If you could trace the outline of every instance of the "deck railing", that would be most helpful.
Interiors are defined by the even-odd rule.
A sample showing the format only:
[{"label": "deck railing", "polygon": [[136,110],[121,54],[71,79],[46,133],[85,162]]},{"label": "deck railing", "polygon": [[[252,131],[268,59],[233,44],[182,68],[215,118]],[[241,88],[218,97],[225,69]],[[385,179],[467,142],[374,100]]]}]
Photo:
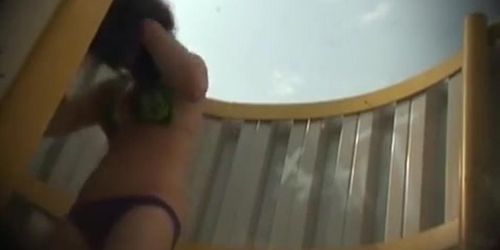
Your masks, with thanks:
[{"label": "deck railing", "polygon": [[[495,224],[496,200],[491,187],[500,176],[494,166],[497,137],[496,92],[494,82],[498,81],[499,51],[496,40],[500,34],[499,24],[488,27],[486,19],[479,14],[467,17],[463,51],[425,72],[388,88],[364,95],[335,101],[306,104],[260,105],[229,103],[213,100],[206,101],[204,134],[200,140],[191,178],[192,219],[186,227],[184,241],[178,249],[255,249],[264,248],[303,249],[445,249],[459,245],[465,249],[495,246],[499,225]],[[66,138],[50,138],[42,140],[43,131],[82,59],[89,43],[110,1],[82,0],[66,0],[60,6],[34,46],[32,52],[0,103],[0,156],[1,202],[6,205],[14,195],[19,195],[53,217],[63,217],[68,211],[76,194],[106,149],[106,141],[99,129],[91,128],[76,133]],[[93,82],[108,73],[96,64],[92,69],[99,71]],[[73,35],[75,23],[81,28]],[[74,36],[66,42],[60,38]]]}]

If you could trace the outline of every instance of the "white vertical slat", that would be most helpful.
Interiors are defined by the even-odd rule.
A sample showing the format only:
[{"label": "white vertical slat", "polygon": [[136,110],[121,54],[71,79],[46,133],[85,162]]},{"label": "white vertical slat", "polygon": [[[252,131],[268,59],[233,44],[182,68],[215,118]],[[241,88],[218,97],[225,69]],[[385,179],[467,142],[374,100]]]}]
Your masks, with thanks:
[{"label": "white vertical slat", "polygon": [[410,117],[410,101],[404,101],[396,105],[394,120],[394,129],[392,141],[392,148],[389,174],[389,178],[386,215],[384,240],[389,241],[401,238],[402,232],[403,213],[405,180],[405,170],[406,168],[408,140]]},{"label": "white vertical slat", "polygon": [[453,77],[448,84],[448,113],[447,120],[446,165],[445,210],[445,221],[452,221],[458,217],[459,205],[459,174],[460,166],[461,144],[462,116],[462,76],[460,74]]},{"label": "white vertical slat", "polygon": [[272,143],[273,144],[270,159],[270,165],[267,173],[262,195],[261,204],[257,214],[256,225],[253,235],[253,244],[260,247],[267,247],[270,243],[270,238],[272,234],[273,222],[274,214],[277,202],[280,182],[285,160],[289,143],[289,141],[296,141],[303,137],[303,134],[298,132],[291,133],[291,121],[286,121],[284,122],[276,122],[274,135]]},{"label": "white vertical slat", "polygon": [[[376,139],[372,146],[376,152],[372,154],[375,158],[369,167],[370,175],[375,175],[376,182],[372,186],[368,186],[368,190],[373,189],[366,195],[376,204],[374,210],[370,216],[374,216],[373,225],[373,238],[365,238],[364,243],[368,243],[383,242],[385,239],[385,226],[387,215],[386,216],[388,198],[390,167],[392,154],[392,144],[394,128],[395,105],[390,105],[377,111],[378,115],[378,120],[375,124],[374,129],[379,138]],[[371,226],[367,224],[366,227]]]},{"label": "white vertical slat", "polygon": [[327,247],[329,237],[328,231],[331,221],[327,218],[331,218],[332,206],[337,202],[336,197],[333,196],[336,183],[334,182],[335,170],[337,166],[338,156],[341,137],[342,125],[339,120],[331,120],[327,126],[328,130],[327,145],[325,164],[320,192],[318,213],[316,227],[314,230],[314,236],[313,247]]},{"label": "white vertical slat", "polygon": [[[273,224],[270,241],[271,246],[283,246],[299,248],[301,247],[303,235],[290,235],[297,232],[290,232],[290,227],[304,227],[305,223],[303,215],[295,214],[298,212],[304,212],[303,209],[309,194],[308,193],[310,172],[306,168],[302,169],[301,162],[304,152],[304,138],[306,131],[307,124],[303,122],[298,123],[294,123],[291,131],[289,143],[279,186],[277,197],[277,202],[273,220]],[[297,237],[294,239],[291,237]]]},{"label": "white vertical slat", "polygon": [[82,140],[81,133],[85,133],[85,131],[80,131],[72,135],[67,138],[61,151],[59,155],[58,155],[48,179],[48,183],[56,187],[61,188],[67,191],[68,185],[74,169],[74,166],[77,161],[79,157],[80,151],[83,145],[84,141]]},{"label": "white vertical slat", "polygon": [[230,173],[241,125],[240,123],[234,123],[228,122],[223,125],[223,134],[221,140],[221,152],[217,157],[214,176],[213,177],[211,185],[208,189],[209,191],[207,201],[201,209],[203,212],[198,226],[196,230],[196,238],[198,241],[211,243],[213,239],[215,227],[220,214],[220,210],[222,203],[223,195],[227,185],[228,178]]},{"label": "white vertical slat", "polygon": [[67,138],[65,144],[56,160],[48,179],[49,183],[76,195],[90,174],[95,169],[106,152],[107,146],[106,138],[100,129],[95,126],[84,129],[73,134]]},{"label": "white vertical slat", "polygon": [[301,248],[304,242],[306,236],[305,232],[308,221],[308,217],[312,211],[310,209],[310,202],[312,198],[311,190],[313,189],[313,182],[320,164],[321,153],[322,149],[320,140],[322,132],[324,126],[322,121],[315,121],[307,124],[306,133],[304,144],[293,151],[287,155],[283,172],[281,178],[281,182],[280,190],[278,194],[278,201],[275,213],[274,222],[271,239],[273,245],[287,246],[294,249]]},{"label": "white vertical slat", "polygon": [[421,221],[420,230],[425,230],[430,229],[443,223],[444,219],[445,187],[446,155],[446,126],[447,110],[446,106],[447,100],[446,84],[439,84],[427,90],[427,107],[425,121],[424,147],[422,181],[421,212]]},{"label": "white vertical slat", "polygon": [[218,245],[223,245],[238,246],[245,245],[249,241],[250,231],[253,224],[253,214],[257,207],[259,190],[262,184],[262,174],[266,169],[272,135],[272,125],[264,123],[246,122],[242,127],[226,189],[223,195],[223,201],[221,206],[220,215],[215,230],[215,234],[213,242]]},{"label": "white vertical slat", "polygon": [[414,98],[411,102],[411,108],[408,149],[407,162],[405,173],[405,191],[404,210],[403,233],[404,237],[418,233],[420,231],[421,219],[421,206],[422,184],[422,176],[424,161],[424,144],[425,134],[426,106],[427,96],[425,93]]},{"label": "white vertical slat", "polygon": [[[326,119],[321,122],[321,129],[318,141],[316,144],[316,153],[314,161],[315,165],[312,182],[310,190],[309,205],[307,212],[307,222],[305,228],[304,227],[305,234],[303,242],[303,248],[310,248],[315,247],[315,233],[318,226],[318,220],[321,220],[320,214],[322,196],[321,192],[323,184],[325,168],[333,158],[326,155],[336,148],[338,153],[338,143],[340,135],[340,128],[339,121],[335,119]],[[333,157],[336,157],[337,153],[333,153]],[[303,164],[308,164],[307,161]],[[335,141],[332,143],[332,139]]]},{"label": "white vertical slat", "polygon": [[378,115],[371,112],[367,112],[359,115],[354,153],[352,172],[350,180],[343,236],[343,245],[350,246],[358,245],[361,243],[367,243],[373,235],[374,206],[373,187],[371,184],[374,182],[376,176],[372,174],[375,167],[373,163],[375,158],[373,154],[377,152],[375,147],[381,147],[381,144],[373,144],[379,139],[378,132],[375,127],[375,123],[378,122]]},{"label": "white vertical slat", "polygon": [[80,132],[80,137],[82,141],[80,151],[72,166],[73,170],[71,176],[69,176],[67,190],[74,195],[78,194],[86,181],[91,174],[99,165],[107,150],[107,145],[108,147],[106,136],[100,127],[94,126]]},{"label": "white vertical slat", "polygon": [[190,189],[191,213],[190,220],[185,230],[186,237],[190,239],[194,238],[194,233],[200,219],[202,212],[202,206],[206,203],[208,195],[209,195],[207,191],[210,185],[211,180],[213,176],[215,166],[218,155],[221,153],[221,138],[223,125],[221,121],[209,118],[204,118],[204,123],[202,135],[200,139],[198,152],[196,155],[196,159],[190,174]]},{"label": "white vertical slat", "polygon": [[333,176],[333,184],[329,189],[325,189],[322,191],[330,194],[327,200],[332,202],[330,209],[327,213],[323,213],[325,222],[322,227],[317,229],[316,238],[318,243],[322,246],[338,246],[342,244],[343,231],[345,220],[346,205],[351,174],[353,159],[356,131],[358,120],[358,116],[356,115],[344,117],[342,123],[342,128],[338,152],[338,156],[335,169],[330,167],[326,169],[325,176]]}]

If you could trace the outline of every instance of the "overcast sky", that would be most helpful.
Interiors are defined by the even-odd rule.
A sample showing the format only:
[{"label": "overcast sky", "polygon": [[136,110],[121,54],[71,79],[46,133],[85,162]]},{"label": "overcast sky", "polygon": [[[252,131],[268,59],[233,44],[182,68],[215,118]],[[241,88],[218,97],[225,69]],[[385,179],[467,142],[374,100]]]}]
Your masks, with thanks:
[{"label": "overcast sky", "polygon": [[500,16],[500,1],[496,0],[171,0],[178,24],[178,38],[191,49],[204,57],[209,68],[210,82],[209,96],[227,101],[248,102],[305,102],[343,98],[376,90],[407,78],[432,66],[451,56],[460,49],[465,14],[475,11],[481,11],[493,17]]}]

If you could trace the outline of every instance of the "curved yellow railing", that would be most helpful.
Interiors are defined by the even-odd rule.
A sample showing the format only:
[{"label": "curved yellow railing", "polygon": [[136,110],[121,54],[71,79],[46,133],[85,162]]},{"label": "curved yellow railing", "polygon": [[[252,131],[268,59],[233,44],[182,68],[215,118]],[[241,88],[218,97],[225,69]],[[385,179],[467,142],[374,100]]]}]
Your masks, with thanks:
[{"label": "curved yellow railing", "polygon": [[[372,93],[356,97],[336,101],[306,104],[268,105],[244,104],[227,103],[209,99],[206,104],[206,115],[229,119],[250,119],[266,120],[289,119],[303,119],[322,118],[364,111],[382,106],[411,96],[423,91],[460,71],[462,63],[462,54],[458,53],[437,66],[398,84]],[[453,221],[416,235],[395,241],[351,248],[321,249],[317,250],[368,250],[383,249],[387,250],[404,249],[412,250],[423,249],[437,250],[446,249],[455,245],[458,241],[458,221]],[[55,217],[63,217],[69,210],[73,202],[70,195],[50,187],[29,174],[20,174],[16,179],[14,188],[18,194],[22,194],[27,200],[46,210]],[[201,245],[186,243],[180,245],[178,249],[191,250],[213,250],[217,249],[236,250],[256,250],[261,249],[249,247],[227,248],[209,245]]]},{"label": "curved yellow railing", "polygon": [[6,204],[11,196],[14,176],[20,172],[26,171],[26,167],[40,142],[46,127],[63,97],[69,83],[76,73],[81,62],[112,0],[64,0],[60,5],[47,26],[39,37],[13,83],[0,102],[0,208]]},{"label": "curved yellow railing", "polygon": [[404,99],[425,90],[434,85],[451,76],[460,70],[462,63],[462,54],[460,52],[440,64],[422,73],[389,87],[367,94],[338,100],[305,104],[246,104],[225,102],[211,99],[206,101],[206,108],[205,113],[211,116],[234,119],[261,120],[305,119],[323,118],[360,112],[386,105],[396,101]]},{"label": "curved yellow railing", "polygon": [[[66,84],[73,74],[102,18],[111,1],[83,0],[67,0],[59,10],[54,19],[42,36],[30,57],[30,61],[25,65],[18,78],[15,85],[0,104],[0,146],[2,150],[0,175],[1,181],[8,180],[7,191],[11,189],[58,218],[64,216],[73,202],[72,196],[49,187],[24,171],[17,171],[25,165],[41,138],[45,126],[49,120],[62,96]],[[414,95],[436,84],[458,72],[462,65],[462,53],[460,52],[435,67],[396,85],[371,93],[359,96],[335,101],[306,104],[266,105],[256,105],[232,103],[210,100],[206,102],[206,115],[230,119],[267,120],[290,119],[314,119],[354,113],[373,109]],[[458,240],[458,221],[453,221],[416,235],[392,242],[349,248],[353,250],[398,249],[446,249],[456,244]],[[220,247],[203,245],[181,244],[178,248],[188,250],[204,250],[221,249]],[[500,23],[490,27],[491,37],[500,37]],[[73,37],[72,46],[66,47],[61,41],[60,37]],[[13,132],[13,125],[20,126],[22,133]],[[4,193],[0,189],[0,198],[7,198],[11,192]],[[42,79],[50,79],[51,87],[40,84],[49,82]],[[236,248],[242,250],[255,250],[259,248]],[[80,27],[76,33],[74,27]],[[47,62],[47,58],[53,58]],[[13,145],[12,141],[18,142]]]},{"label": "curved yellow railing", "polygon": [[[229,119],[246,119],[250,120],[305,119],[322,118],[364,111],[382,106],[411,96],[423,91],[460,71],[462,63],[462,54],[458,53],[437,66],[398,84],[375,92],[360,96],[336,101],[307,104],[265,105],[227,103],[209,99],[206,104],[206,115]],[[457,244],[458,240],[458,221],[453,221],[416,235],[395,241],[351,248],[319,249],[317,250],[369,250],[382,249],[389,250],[404,249],[413,250],[422,249],[437,250],[446,249]],[[25,173],[17,176],[14,187],[16,193],[20,194],[29,201],[46,210],[55,217],[63,217],[69,210],[73,202],[70,195],[48,186],[31,175]],[[261,249],[249,247],[227,248],[209,245],[201,245],[185,243],[180,245],[177,249],[190,250],[213,250],[217,249],[236,250],[256,250]]]}]

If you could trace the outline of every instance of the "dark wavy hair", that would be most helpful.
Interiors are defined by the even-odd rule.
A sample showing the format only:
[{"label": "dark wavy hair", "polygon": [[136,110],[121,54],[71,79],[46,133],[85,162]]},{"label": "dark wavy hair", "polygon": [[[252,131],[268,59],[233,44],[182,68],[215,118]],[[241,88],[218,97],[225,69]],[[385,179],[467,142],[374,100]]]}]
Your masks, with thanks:
[{"label": "dark wavy hair", "polygon": [[160,0],[114,0],[91,45],[89,51],[93,56],[104,62],[114,69],[128,69],[137,82],[144,82],[156,80],[160,76],[150,56],[145,50],[141,44],[142,28],[142,22],[146,19],[152,19],[158,21],[168,32],[173,32],[175,26],[173,16],[168,5]]}]

